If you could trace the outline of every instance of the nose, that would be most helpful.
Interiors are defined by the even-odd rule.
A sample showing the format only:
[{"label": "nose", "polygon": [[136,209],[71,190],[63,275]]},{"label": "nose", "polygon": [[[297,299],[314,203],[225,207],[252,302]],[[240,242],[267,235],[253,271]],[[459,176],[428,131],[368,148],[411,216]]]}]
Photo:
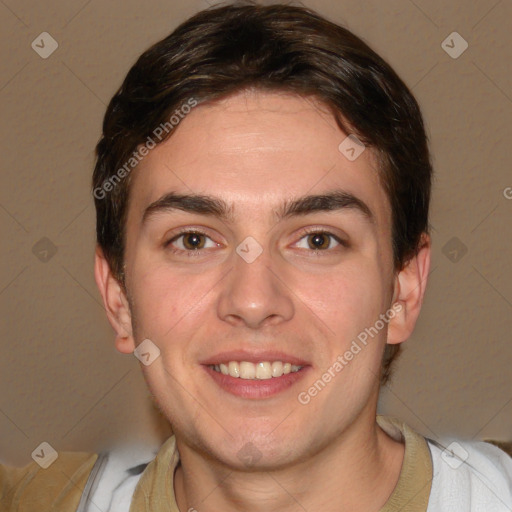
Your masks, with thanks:
[{"label": "nose", "polygon": [[219,318],[235,326],[245,326],[252,329],[256,329],[269,325],[277,325],[294,317],[294,304],[292,299],[293,293],[286,284],[286,278],[272,263],[268,251],[264,250],[255,260],[249,263],[236,253],[233,255],[234,266],[223,281],[224,285],[218,299],[217,309]]}]

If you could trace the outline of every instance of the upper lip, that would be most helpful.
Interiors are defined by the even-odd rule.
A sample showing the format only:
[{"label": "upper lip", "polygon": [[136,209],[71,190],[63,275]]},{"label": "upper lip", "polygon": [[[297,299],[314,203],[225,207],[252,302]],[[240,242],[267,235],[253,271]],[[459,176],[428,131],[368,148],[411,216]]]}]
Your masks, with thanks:
[{"label": "upper lip", "polygon": [[261,351],[233,350],[235,351],[227,351],[216,354],[202,361],[201,364],[206,365],[212,365],[234,361],[240,362],[245,361],[254,363],[280,361],[294,365],[301,366],[309,365],[305,360],[293,355],[287,354],[280,351],[269,351],[271,350]]}]

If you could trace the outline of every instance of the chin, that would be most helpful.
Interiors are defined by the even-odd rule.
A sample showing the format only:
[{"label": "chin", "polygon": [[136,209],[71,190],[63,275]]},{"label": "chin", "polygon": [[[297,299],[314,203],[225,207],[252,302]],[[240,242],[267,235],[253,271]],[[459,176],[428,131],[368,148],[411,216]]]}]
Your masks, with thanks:
[{"label": "chin", "polygon": [[208,452],[215,458],[227,465],[241,470],[256,471],[274,470],[286,466],[291,463],[297,458],[299,450],[297,440],[289,437],[285,438],[275,435],[269,436],[268,429],[259,431],[245,429],[247,430],[239,430],[237,435],[232,437],[225,432],[216,440],[209,433],[204,434]]}]

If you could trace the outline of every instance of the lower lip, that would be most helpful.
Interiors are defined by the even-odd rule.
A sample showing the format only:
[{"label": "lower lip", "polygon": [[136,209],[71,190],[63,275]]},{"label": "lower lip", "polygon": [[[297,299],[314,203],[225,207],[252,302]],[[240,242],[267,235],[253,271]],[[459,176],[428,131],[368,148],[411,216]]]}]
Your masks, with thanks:
[{"label": "lower lip", "polygon": [[307,366],[302,367],[299,371],[268,379],[242,379],[223,374],[214,370],[208,366],[203,366],[207,372],[220,387],[231,394],[245,398],[254,399],[268,398],[286,390],[290,388],[305,376],[309,367]]}]

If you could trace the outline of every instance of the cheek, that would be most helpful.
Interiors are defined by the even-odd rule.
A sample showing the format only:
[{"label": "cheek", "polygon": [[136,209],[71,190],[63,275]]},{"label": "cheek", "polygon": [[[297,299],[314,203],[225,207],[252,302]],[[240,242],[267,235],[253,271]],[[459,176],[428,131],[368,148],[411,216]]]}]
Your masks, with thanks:
[{"label": "cheek", "polygon": [[142,266],[133,270],[133,282],[132,291],[134,299],[133,304],[133,313],[136,318],[136,323],[139,329],[143,329],[145,336],[149,337],[160,338],[162,334],[166,329],[168,330],[180,315],[180,308],[184,306],[178,298],[179,296],[176,290],[178,284],[176,280],[172,280],[160,269],[150,269],[146,266]]},{"label": "cheek", "polygon": [[298,281],[300,296],[304,301],[329,327],[332,335],[341,340],[346,340],[355,336],[366,327],[373,325],[383,311],[384,304],[382,275],[373,261],[360,259],[357,263],[343,266],[323,275],[317,275],[312,279],[303,279]]},{"label": "cheek", "polygon": [[185,274],[176,270],[168,264],[159,263],[155,264],[149,261],[139,261],[134,264],[132,270],[132,284],[131,291],[134,298],[133,305],[133,314],[135,318],[135,323],[140,335],[164,342],[171,337],[175,338],[175,334],[187,326],[197,325],[197,318],[210,299],[208,292],[213,289],[218,280],[210,273]]}]

